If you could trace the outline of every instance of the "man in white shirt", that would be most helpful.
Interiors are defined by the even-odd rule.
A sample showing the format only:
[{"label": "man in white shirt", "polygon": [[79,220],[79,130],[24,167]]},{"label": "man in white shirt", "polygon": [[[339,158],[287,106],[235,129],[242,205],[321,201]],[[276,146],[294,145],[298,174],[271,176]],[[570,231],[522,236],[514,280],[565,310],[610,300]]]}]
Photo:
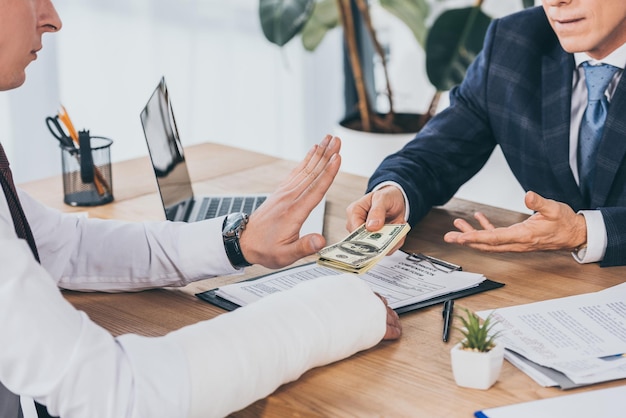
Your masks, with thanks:
[{"label": "man in white shirt", "polygon": [[[371,177],[366,195],[348,207],[348,228],[352,230],[366,221],[368,230],[377,230],[386,222],[408,222],[413,226],[434,206],[445,204],[463,184],[481,169],[496,146],[500,146],[513,173],[526,191],[525,205],[535,213],[523,222],[506,227],[495,227],[484,214],[476,213],[477,229],[464,219],[455,220],[454,225],[458,230],[447,233],[444,238],[448,242],[492,252],[563,250],[572,251],[575,259],[581,263],[600,262],[601,266],[626,265],[626,125],[623,121],[626,110],[626,82],[622,76],[626,61],[626,2],[622,0],[543,0],[543,6],[525,10],[492,22],[481,53],[470,67],[463,82],[450,91],[450,106],[432,119],[404,149],[386,158]],[[597,70],[610,66],[597,98],[588,101],[588,94],[601,84],[595,82],[596,76],[586,74],[586,66]],[[602,124],[585,123],[592,101],[603,102],[604,116]],[[592,136],[597,139],[595,151],[586,153]]]},{"label": "man in white shirt", "polygon": [[[272,268],[285,266],[324,247],[326,241],[319,233],[299,237],[300,226],[328,189],[338,171],[340,140],[329,136],[313,149],[267,201],[248,219],[242,215],[189,224],[168,222],[130,223],[79,218],[47,208],[14,187],[4,152],[0,145],[0,263],[0,418],[35,415],[32,398],[45,407],[36,413],[65,417],[148,417],[225,416],[273,392],[279,385],[293,380],[312,367],[328,364],[375,345],[382,339],[397,339],[402,332],[397,315],[359,279],[348,275],[314,280],[217,318],[189,326],[156,339],[124,334],[116,339],[66,302],[57,287],[76,290],[125,291],[161,286],[181,286],[198,279],[235,272],[244,265],[258,263]],[[25,82],[25,67],[37,57],[43,33],[59,31],[62,24],[50,0],[0,0],[0,90],[14,89]],[[225,228],[238,233],[229,242],[222,236]]]}]

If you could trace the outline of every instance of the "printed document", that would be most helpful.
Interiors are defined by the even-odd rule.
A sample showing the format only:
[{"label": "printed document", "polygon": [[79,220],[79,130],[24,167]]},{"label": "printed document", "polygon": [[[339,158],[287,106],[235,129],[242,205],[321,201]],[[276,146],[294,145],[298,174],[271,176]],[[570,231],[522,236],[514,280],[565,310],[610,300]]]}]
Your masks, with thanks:
[{"label": "printed document", "polygon": [[[397,308],[443,295],[477,286],[486,278],[481,274],[450,270],[445,270],[427,261],[416,261],[408,258],[408,253],[397,251],[391,255],[385,257],[370,270],[357,276],[366,281],[373,290],[386,298],[391,308]],[[301,282],[322,276],[337,275],[348,274],[316,263],[312,263],[274,273],[254,280],[241,282],[221,287],[216,291],[216,295],[242,306],[246,305],[272,293],[288,289]]]},{"label": "printed document", "polygon": [[494,330],[502,332],[497,339],[508,349],[539,365],[554,369],[564,374],[576,384],[587,384],[622,378],[626,378],[626,283],[597,292],[482,312],[477,313],[484,318],[492,311],[495,324]]}]

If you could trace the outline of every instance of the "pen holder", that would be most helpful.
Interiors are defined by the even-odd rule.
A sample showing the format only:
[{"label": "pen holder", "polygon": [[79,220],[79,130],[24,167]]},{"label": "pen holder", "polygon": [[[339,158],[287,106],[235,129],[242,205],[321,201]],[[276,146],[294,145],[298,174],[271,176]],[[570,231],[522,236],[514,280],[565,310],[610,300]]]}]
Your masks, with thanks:
[{"label": "pen holder", "polygon": [[105,137],[91,136],[85,131],[80,131],[80,147],[61,145],[61,150],[63,174],[64,202],[72,206],[95,206],[105,204],[113,201],[110,147],[114,141]]}]

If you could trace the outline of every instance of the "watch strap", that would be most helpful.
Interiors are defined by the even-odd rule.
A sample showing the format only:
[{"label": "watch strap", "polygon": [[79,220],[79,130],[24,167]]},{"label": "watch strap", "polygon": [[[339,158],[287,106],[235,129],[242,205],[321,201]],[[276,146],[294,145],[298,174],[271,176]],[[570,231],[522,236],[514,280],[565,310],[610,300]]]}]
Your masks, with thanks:
[{"label": "watch strap", "polygon": [[241,216],[241,214],[234,214],[226,217],[223,226],[223,241],[226,254],[232,266],[239,269],[240,268],[251,266],[251,265],[245,258],[241,249],[239,238],[242,231],[247,223],[247,215],[243,214],[241,221],[233,230],[229,231],[224,230],[229,223],[229,216]]}]

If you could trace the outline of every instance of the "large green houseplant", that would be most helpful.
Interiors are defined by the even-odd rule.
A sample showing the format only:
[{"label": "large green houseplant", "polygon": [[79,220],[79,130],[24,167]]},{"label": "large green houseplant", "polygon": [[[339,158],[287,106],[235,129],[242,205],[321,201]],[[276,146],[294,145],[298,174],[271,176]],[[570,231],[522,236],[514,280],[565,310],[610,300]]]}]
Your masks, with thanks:
[{"label": "large green houseplant", "polygon": [[[261,24],[265,37],[274,44],[283,46],[297,35],[301,35],[302,45],[311,52],[319,45],[327,32],[339,26],[343,28],[346,52],[349,60],[358,99],[357,104],[361,131],[390,133],[407,131],[399,123],[393,104],[393,96],[387,72],[386,57],[376,35],[370,14],[369,0],[259,0],[259,9]],[[378,0],[381,6],[397,17],[410,28],[417,42],[425,49],[427,60],[426,66],[429,79],[437,91],[428,110],[409,130],[415,133],[433,115],[441,92],[448,90],[462,80],[469,65],[481,49],[485,33],[491,18],[480,9],[484,0],[478,0],[474,6],[447,10],[438,17],[431,27],[426,27],[430,9],[429,0]],[[359,54],[354,21],[361,19],[376,52],[380,57],[384,71],[389,106],[386,114],[378,114],[373,108],[364,82],[363,59]],[[532,4],[534,0],[523,0],[525,6]]]}]

